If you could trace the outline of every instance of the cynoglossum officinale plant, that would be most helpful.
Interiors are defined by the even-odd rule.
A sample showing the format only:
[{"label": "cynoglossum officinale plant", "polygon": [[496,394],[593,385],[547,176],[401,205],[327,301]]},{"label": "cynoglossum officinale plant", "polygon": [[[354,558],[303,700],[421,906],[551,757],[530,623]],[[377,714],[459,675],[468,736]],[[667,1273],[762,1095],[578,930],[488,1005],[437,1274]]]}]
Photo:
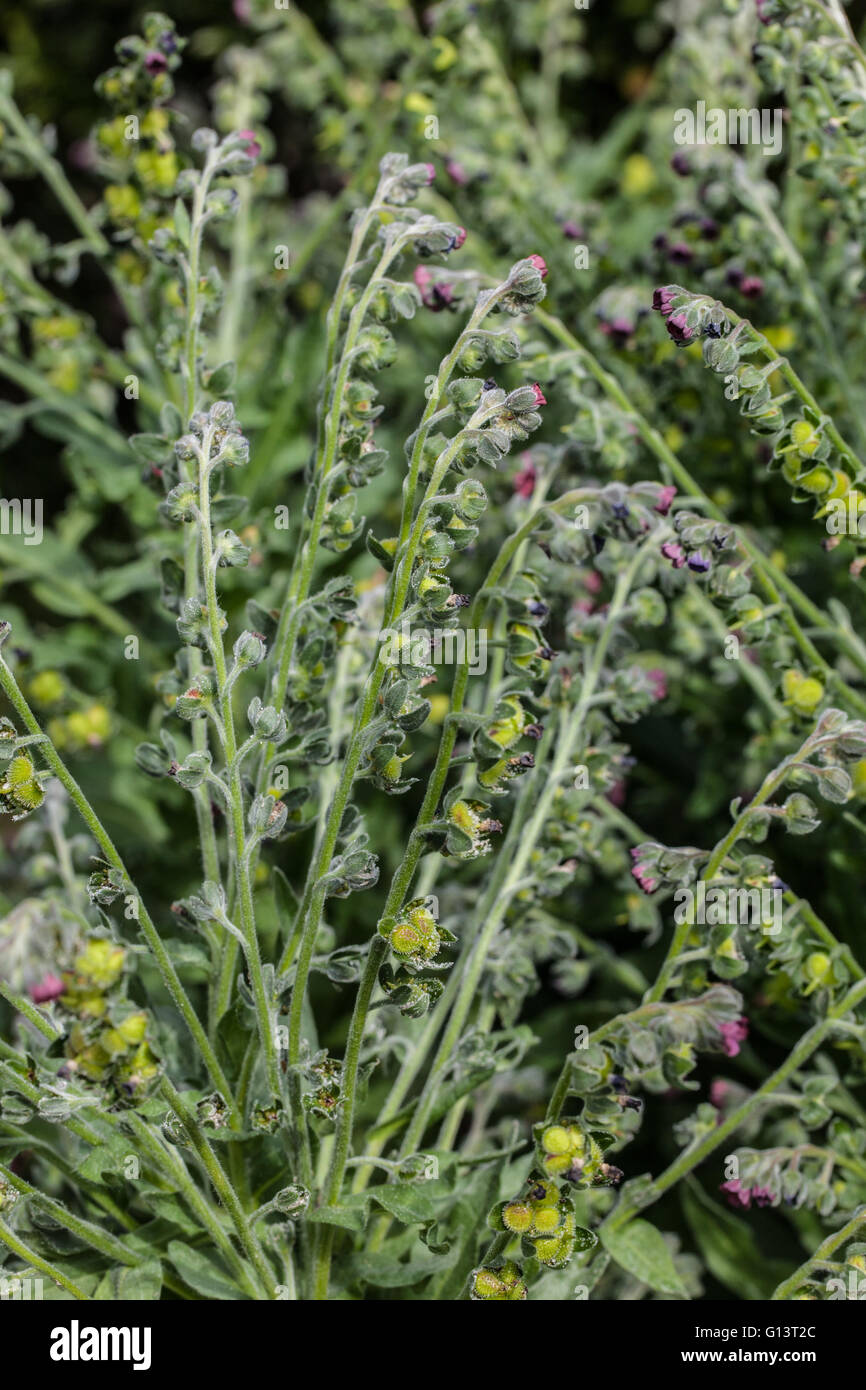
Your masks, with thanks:
[{"label": "cynoglossum officinale plant", "polygon": [[[864,463],[862,140],[866,61],[840,4],[670,2],[641,27],[606,131],[585,123],[579,95],[598,58],[584,16],[557,3],[433,7],[330,0],[322,23],[301,8],[238,0],[229,24],[184,37],[165,14],[149,14],[96,83],[97,125],[64,152],[25,71],[0,73],[0,373],[11,389],[0,414],[7,460],[0,525],[0,910],[0,1267],[61,1299],[316,1300],[829,1299],[854,1296],[866,1249],[866,1002],[859,877],[866,781],[866,646],[861,636]],[[770,148],[739,121],[719,140],[677,141],[677,112],[763,112],[785,115]]]}]

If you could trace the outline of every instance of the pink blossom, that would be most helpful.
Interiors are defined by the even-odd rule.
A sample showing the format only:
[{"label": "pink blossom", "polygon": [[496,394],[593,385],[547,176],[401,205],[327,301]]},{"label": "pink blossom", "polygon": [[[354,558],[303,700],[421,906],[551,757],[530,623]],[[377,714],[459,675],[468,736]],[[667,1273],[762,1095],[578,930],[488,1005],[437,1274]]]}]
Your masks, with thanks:
[{"label": "pink blossom", "polygon": [[539,272],[543,279],[546,277],[548,272],[548,268],[544,259],[539,254],[533,254],[526,258]]},{"label": "pink blossom", "polygon": [[709,1095],[710,1101],[713,1106],[720,1110],[724,1108],[726,1103],[726,1099],[730,1091],[729,1083],[722,1079],[716,1079],[711,1083]]},{"label": "pink blossom", "polygon": [[31,986],[29,992],[34,1003],[46,1003],[56,998],[64,992],[65,987],[63,982],[57,974],[47,973],[40,982]]},{"label": "pink blossom", "polygon": [[257,158],[261,153],[261,146],[254,131],[249,129],[245,129],[238,132],[240,138],[245,141],[244,150],[253,159]]},{"label": "pink blossom", "polygon": [[686,554],[680,545],[673,541],[668,541],[663,544],[661,548],[661,554],[670,561],[676,569],[682,568],[686,561]]},{"label": "pink blossom", "polygon": [[538,383],[533,383],[532,388],[535,398],[535,404],[536,408],[546,405],[548,403]]},{"label": "pink blossom", "polygon": [[464,187],[469,181],[469,176],[463,165],[453,159],[446,163],[446,172],[451,179],[457,184]]},{"label": "pink blossom", "polygon": [[739,1053],[741,1043],[745,1041],[748,1036],[748,1020],[742,1017],[734,1021],[722,1024],[719,1030],[723,1043],[725,1054],[729,1057],[736,1057]]},{"label": "pink blossom", "polygon": [[724,1192],[731,1206],[748,1208],[751,1204],[751,1192],[749,1188],[743,1186],[739,1180],[730,1180],[720,1185],[719,1191]]},{"label": "pink blossom", "polygon": [[514,476],[513,487],[515,495],[525,498],[530,498],[533,494],[537,479],[536,469],[529,454],[524,454],[522,458],[525,466]]},{"label": "pink blossom", "polygon": [[652,685],[654,698],[657,702],[666,698],[667,694],[667,681],[666,672],[660,668],[652,668],[645,672]]},{"label": "pink blossom", "polygon": [[677,488],[672,485],[667,485],[660,488],[658,494],[654,509],[659,514],[664,516],[668,514],[673,500],[677,493]]},{"label": "pink blossom", "polygon": [[433,183],[436,173],[435,168],[431,163],[427,163],[425,167],[427,174],[427,181],[428,185]]}]

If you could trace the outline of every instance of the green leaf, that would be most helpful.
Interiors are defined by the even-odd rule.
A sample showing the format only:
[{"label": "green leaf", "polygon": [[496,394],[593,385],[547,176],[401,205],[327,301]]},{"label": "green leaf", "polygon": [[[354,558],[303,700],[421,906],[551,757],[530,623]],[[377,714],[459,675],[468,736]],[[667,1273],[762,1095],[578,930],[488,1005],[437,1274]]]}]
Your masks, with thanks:
[{"label": "green leaf", "polygon": [[785,1261],[769,1259],[758,1251],[751,1231],[747,1223],[712,1200],[696,1182],[690,1180],[681,1190],[683,1210],[697,1245],[709,1271],[718,1282],[742,1299],[753,1301],[767,1300],[776,1286],[791,1271]]},{"label": "green leaf", "polygon": [[246,1297],[229,1278],[226,1271],[214,1261],[207,1259],[198,1251],[178,1240],[171,1240],[167,1250],[168,1258],[183,1281],[196,1292],[211,1300],[236,1301]]},{"label": "green leaf", "polygon": [[604,1246],[622,1268],[657,1291],[685,1298],[689,1295],[676,1269],[671,1253],[660,1232],[646,1220],[636,1219],[629,1222],[625,1227],[608,1231],[602,1226],[599,1232]]},{"label": "green leaf", "polygon": [[162,1282],[162,1269],[159,1260],[153,1259],[134,1267],[119,1266],[108,1271],[101,1280],[92,1296],[96,1301],[159,1301]]},{"label": "green leaf", "polygon": [[405,1225],[431,1221],[435,1215],[435,1208],[430,1196],[423,1185],[399,1184],[401,1185],[385,1185],[372,1189],[369,1196],[397,1220]]},{"label": "green leaf", "polygon": [[386,1288],[404,1287],[417,1283],[430,1275],[450,1266],[453,1258],[450,1253],[436,1256],[429,1259],[402,1263],[387,1253],[369,1255],[363,1254],[356,1256],[349,1261],[349,1276],[365,1284]]}]

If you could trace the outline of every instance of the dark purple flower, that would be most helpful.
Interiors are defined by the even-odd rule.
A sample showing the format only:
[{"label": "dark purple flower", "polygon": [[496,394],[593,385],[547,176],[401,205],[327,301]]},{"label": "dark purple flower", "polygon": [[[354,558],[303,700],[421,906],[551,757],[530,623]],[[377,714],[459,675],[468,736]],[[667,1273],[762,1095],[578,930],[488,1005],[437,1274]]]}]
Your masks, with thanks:
[{"label": "dark purple flower", "polygon": [[691,164],[687,155],[683,152],[677,152],[672,157],[670,163],[671,168],[678,176],[683,177],[688,176],[691,172]]},{"label": "dark purple flower", "polygon": [[708,217],[704,217],[700,219],[699,228],[701,235],[708,240],[715,240],[719,237],[720,230],[718,222],[714,218]]},{"label": "dark purple flower", "polygon": [[666,325],[669,334],[674,341],[679,344],[685,344],[693,338],[693,331],[689,325],[685,313],[682,312],[668,317]]},{"label": "dark purple flower", "polygon": [[602,332],[612,340],[615,346],[622,347],[634,333],[635,327],[632,321],[620,316],[610,320],[601,320],[599,325]]},{"label": "dark purple flower", "polygon": [[751,1192],[749,1188],[743,1186],[739,1180],[730,1180],[720,1185],[719,1190],[725,1194],[731,1206],[748,1208],[751,1204]]},{"label": "dark purple flower", "polygon": [[687,562],[689,569],[696,573],[706,573],[710,570],[712,562],[710,556],[704,549],[698,549],[689,555]]},{"label": "dark purple flower", "polygon": [[670,290],[666,287],[658,287],[653,291],[652,308],[666,316],[671,312],[673,297]]},{"label": "dark purple flower", "polygon": [[584,235],[584,230],[580,225],[570,219],[562,224],[562,234],[569,240],[581,240]]},{"label": "dark purple flower", "polygon": [[728,1057],[736,1057],[739,1053],[741,1043],[745,1041],[748,1035],[748,1020],[742,1017],[734,1021],[722,1024],[719,1029],[725,1053]]},{"label": "dark purple flower", "polygon": [[764,290],[764,283],[760,276],[746,275],[741,280],[739,286],[740,293],[746,298],[753,299],[760,297]]},{"label": "dark purple flower", "polygon": [[773,1195],[767,1188],[756,1187],[751,1190],[751,1197],[757,1207],[763,1207],[773,1204]]},{"label": "dark purple flower", "polygon": [[667,254],[670,260],[678,264],[689,264],[693,259],[694,253],[690,245],[682,240],[669,245]]}]

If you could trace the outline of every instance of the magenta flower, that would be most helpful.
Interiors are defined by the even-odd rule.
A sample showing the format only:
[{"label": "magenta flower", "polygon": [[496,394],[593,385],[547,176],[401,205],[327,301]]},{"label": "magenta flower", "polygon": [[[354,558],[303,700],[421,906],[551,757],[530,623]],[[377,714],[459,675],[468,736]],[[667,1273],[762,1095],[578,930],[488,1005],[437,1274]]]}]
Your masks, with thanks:
[{"label": "magenta flower", "polygon": [[740,293],[746,298],[753,299],[760,297],[763,293],[764,289],[764,283],[761,277],[752,275],[744,275],[741,280],[739,286]]},{"label": "magenta flower", "polygon": [[31,999],[37,1004],[49,1002],[63,993],[65,988],[64,984],[60,977],[52,973],[47,973],[39,983],[31,986],[29,991]]},{"label": "magenta flower", "polygon": [[726,1099],[729,1093],[729,1083],[722,1079],[716,1079],[711,1083],[709,1095],[710,1103],[716,1108],[720,1110],[724,1108],[726,1103]]},{"label": "magenta flower", "polygon": [[652,306],[654,310],[659,311],[663,316],[667,316],[671,312],[673,296],[667,287],[657,287],[653,292]]},{"label": "magenta flower", "polygon": [[725,1054],[729,1057],[736,1057],[739,1053],[741,1044],[748,1038],[748,1021],[744,1016],[734,1021],[722,1024],[719,1029]]},{"label": "magenta flower", "polygon": [[687,343],[693,336],[693,332],[688,323],[685,313],[679,313],[668,317],[666,325],[668,332],[672,339],[679,344]]},{"label": "magenta flower", "polygon": [[751,1204],[751,1190],[741,1184],[739,1180],[730,1180],[720,1185],[719,1190],[725,1194],[731,1206],[748,1208]]},{"label": "magenta flower", "polygon": [[469,176],[463,165],[456,161],[451,160],[446,163],[446,172],[453,181],[460,186],[465,186],[469,181]]},{"label": "magenta flower", "polygon": [[666,541],[661,548],[661,554],[673,564],[674,568],[678,569],[683,567],[686,562],[686,554],[680,545],[673,541]]},{"label": "magenta flower", "polygon": [[435,178],[436,173],[435,168],[431,163],[427,163],[425,167],[427,174],[427,181],[428,185],[432,184]]},{"label": "magenta flower", "polygon": [[634,847],[630,852],[633,858],[638,860],[632,867],[631,872],[642,891],[647,894],[653,893],[659,885],[658,879],[651,877],[653,870],[653,865],[639,862],[639,850]]},{"label": "magenta flower", "polygon": [[583,228],[578,224],[572,220],[568,220],[562,224],[562,232],[564,237],[569,240],[580,240],[584,234]]},{"label": "magenta flower", "polygon": [[646,674],[652,684],[653,690],[653,697],[657,702],[666,698],[668,693],[667,686],[667,680],[665,671],[660,668],[652,668],[647,670]]},{"label": "magenta flower", "polygon": [[534,395],[536,408],[546,405],[548,403],[538,383],[533,383],[532,388]]},{"label": "magenta flower", "polygon": [[459,226],[457,235],[454,239],[451,249],[459,249],[465,243],[467,235],[466,229]]},{"label": "magenta flower", "polygon": [[529,454],[523,454],[524,467],[514,476],[513,485],[514,494],[529,499],[533,493],[537,479],[536,469]]},{"label": "magenta flower", "polygon": [[254,131],[249,129],[245,129],[238,132],[239,136],[245,141],[244,150],[253,159],[257,158],[261,153],[261,146]]},{"label": "magenta flower", "polygon": [[660,515],[665,516],[668,514],[673,500],[677,493],[677,489],[673,484],[660,487],[654,509]]},{"label": "magenta flower", "polygon": [[545,260],[539,254],[532,254],[527,259],[539,272],[543,279],[547,276],[548,270]]},{"label": "magenta flower", "polygon": [[146,70],[149,74],[154,75],[164,72],[167,67],[167,59],[163,54],[156,51],[150,51],[145,55],[144,65]]}]

